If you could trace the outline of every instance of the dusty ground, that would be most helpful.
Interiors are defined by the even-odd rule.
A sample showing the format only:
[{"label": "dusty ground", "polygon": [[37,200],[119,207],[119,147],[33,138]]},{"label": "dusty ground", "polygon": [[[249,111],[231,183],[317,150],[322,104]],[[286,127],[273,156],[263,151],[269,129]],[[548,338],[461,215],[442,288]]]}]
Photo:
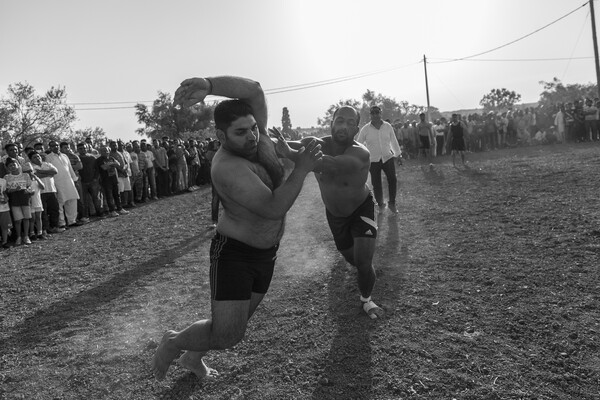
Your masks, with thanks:
[{"label": "dusty ground", "polygon": [[431,172],[410,161],[399,169],[400,188],[399,215],[381,214],[376,264],[379,278],[374,297],[387,311],[386,319],[371,321],[360,311],[354,273],[334,250],[314,178],[310,177],[290,214],[270,292],[252,320],[245,340],[230,351],[210,353],[207,362],[222,374],[213,381],[202,383],[177,366],[172,367],[165,382],[157,383],[150,376],[150,359],[165,328],[180,329],[209,314],[208,299],[209,193],[207,189],[144,205],[127,216],[99,221],[54,236],[53,240],[0,252],[0,399],[511,399],[600,399],[600,261],[600,147],[595,144],[533,147],[472,155],[470,169],[455,169],[447,158]]}]

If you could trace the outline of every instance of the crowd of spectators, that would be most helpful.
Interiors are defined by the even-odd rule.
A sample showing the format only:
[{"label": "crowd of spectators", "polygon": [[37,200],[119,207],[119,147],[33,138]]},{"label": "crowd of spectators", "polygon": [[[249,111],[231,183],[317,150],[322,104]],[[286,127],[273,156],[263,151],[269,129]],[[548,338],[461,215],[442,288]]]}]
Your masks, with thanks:
[{"label": "crowd of spectators", "polygon": [[[217,140],[209,139],[199,141],[192,139],[186,141],[164,137],[160,140],[106,141],[95,144],[89,136],[85,141],[77,143],[50,141],[46,143],[37,141],[32,147],[23,148],[20,143],[9,143],[3,146],[5,154],[0,158],[0,230],[3,249],[24,244],[29,245],[32,241],[49,239],[49,235],[62,233],[67,229],[89,223],[92,218],[100,219],[128,214],[137,204],[154,201],[158,199],[199,189],[203,185],[210,184],[210,163],[220,144]],[[216,203],[217,210],[212,212],[213,224],[218,216],[218,196],[213,196],[213,209]]]},{"label": "crowd of spectators", "polygon": [[[466,115],[460,115],[461,120],[466,129],[466,141],[467,151],[474,152],[487,151],[509,147],[570,142],[587,142],[600,140],[600,98],[592,99],[588,98],[549,107],[534,107],[516,108],[501,112],[490,112],[482,114],[474,113]],[[417,121],[395,121],[394,125],[398,141],[403,147],[405,157],[412,158],[417,158],[419,145],[416,129]],[[434,155],[439,156],[444,155],[444,143],[448,135],[449,122],[443,117],[432,121],[437,143]]]}]

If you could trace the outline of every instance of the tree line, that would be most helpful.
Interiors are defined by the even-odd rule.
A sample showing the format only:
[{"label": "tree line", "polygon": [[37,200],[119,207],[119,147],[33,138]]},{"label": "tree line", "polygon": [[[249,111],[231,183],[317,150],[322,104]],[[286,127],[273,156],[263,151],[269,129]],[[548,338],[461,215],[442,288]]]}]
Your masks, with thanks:
[{"label": "tree line", "polygon": [[[79,142],[90,136],[96,142],[106,141],[106,132],[100,127],[73,130],[73,125],[76,120],[76,109],[67,103],[67,92],[65,87],[52,87],[43,94],[37,94],[34,87],[27,83],[20,83],[8,85],[7,94],[0,99],[0,139],[1,143],[19,142],[27,146],[41,140],[46,142],[51,140]],[[182,139],[201,139],[214,135],[214,126],[212,119],[214,104],[201,103],[189,108],[181,108],[174,106],[170,93],[158,92],[158,96],[150,107],[139,103],[134,106],[134,112],[140,127],[135,131],[140,135],[152,139],[164,136]],[[330,106],[323,117],[317,120],[318,125],[326,131],[329,126],[334,112],[341,105],[351,105],[359,111],[363,123],[369,120],[369,108],[375,104],[381,107],[383,118],[392,121],[405,120],[418,120],[418,113],[427,112],[427,107],[395,99],[367,89],[360,99],[343,99]],[[539,107],[547,107],[577,99],[598,97],[596,84],[564,84],[556,78],[549,82],[539,81],[543,88],[538,103]],[[484,112],[505,110],[514,107],[521,100],[521,95],[505,88],[493,88],[481,98],[480,103]],[[285,106],[282,111],[281,124],[285,135],[293,139],[298,139],[299,133],[293,129],[290,110]],[[429,107],[429,118],[434,120],[442,116],[437,107]]]}]

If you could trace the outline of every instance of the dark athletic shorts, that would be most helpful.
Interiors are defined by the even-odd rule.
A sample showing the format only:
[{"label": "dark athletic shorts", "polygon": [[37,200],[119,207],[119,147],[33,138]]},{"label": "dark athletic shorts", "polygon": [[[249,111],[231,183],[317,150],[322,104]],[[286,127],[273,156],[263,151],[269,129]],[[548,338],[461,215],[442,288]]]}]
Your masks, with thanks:
[{"label": "dark athletic shorts", "polygon": [[252,292],[263,294],[267,292],[272,278],[278,245],[268,249],[257,249],[237,240],[225,236],[217,232],[212,240],[210,250],[210,283],[212,300],[250,300]]},{"label": "dark athletic shorts", "polygon": [[430,149],[431,145],[429,136],[425,136],[419,135],[420,143],[421,146],[419,147],[422,149]]},{"label": "dark athletic shorts", "polygon": [[375,219],[374,202],[371,192],[365,200],[350,216],[344,217],[338,217],[334,216],[326,209],[327,220],[333,236],[337,249],[341,251],[351,248],[354,244],[354,238],[359,237],[368,237],[373,239],[377,237],[377,224]]}]

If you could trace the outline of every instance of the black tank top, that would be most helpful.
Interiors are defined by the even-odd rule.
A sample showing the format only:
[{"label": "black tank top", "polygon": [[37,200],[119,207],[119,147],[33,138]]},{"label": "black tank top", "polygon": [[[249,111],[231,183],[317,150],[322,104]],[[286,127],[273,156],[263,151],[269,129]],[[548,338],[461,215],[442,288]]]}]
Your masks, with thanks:
[{"label": "black tank top", "polygon": [[463,137],[463,127],[461,123],[457,123],[459,124],[450,124],[450,129],[452,133],[452,138],[455,139],[462,139]]}]

